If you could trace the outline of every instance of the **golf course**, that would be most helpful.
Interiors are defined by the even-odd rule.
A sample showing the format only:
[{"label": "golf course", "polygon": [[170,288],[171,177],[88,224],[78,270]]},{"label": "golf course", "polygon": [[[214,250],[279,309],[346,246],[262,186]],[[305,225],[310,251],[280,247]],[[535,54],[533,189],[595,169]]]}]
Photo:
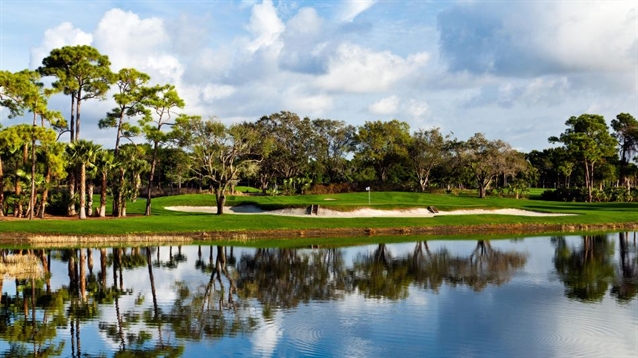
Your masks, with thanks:
[{"label": "golf course", "polygon": [[[225,215],[213,215],[209,209],[215,208],[215,196],[210,194],[195,194],[160,197],[155,199],[153,216],[143,216],[145,202],[138,200],[128,204],[128,216],[121,218],[104,218],[90,217],[86,220],[61,217],[49,217],[45,220],[33,221],[5,218],[0,223],[3,242],[28,243],[30,238],[40,236],[55,241],[87,240],[93,237],[108,237],[117,241],[132,241],[135,236],[152,237],[156,235],[174,237],[185,236],[194,240],[250,241],[259,239],[290,238],[354,237],[384,235],[405,235],[512,234],[521,233],[534,234],[626,230],[637,229],[636,216],[638,203],[582,203],[541,201],[532,194],[530,199],[516,199],[496,197],[478,198],[470,192],[458,194],[440,194],[393,192],[356,193],[321,195],[265,196],[229,195]],[[302,214],[314,205],[320,209],[316,215]],[[420,214],[433,206],[438,214]],[[327,212],[331,215],[320,215]]]}]

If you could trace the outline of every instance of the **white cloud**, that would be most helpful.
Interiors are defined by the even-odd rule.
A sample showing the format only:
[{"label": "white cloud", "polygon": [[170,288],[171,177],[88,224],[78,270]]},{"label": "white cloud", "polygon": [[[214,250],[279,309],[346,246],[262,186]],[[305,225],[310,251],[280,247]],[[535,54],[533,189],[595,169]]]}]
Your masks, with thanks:
[{"label": "white cloud", "polygon": [[[5,42],[4,63],[13,62],[37,67],[51,49],[65,45],[89,44],[110,57],[115,71],[122,67],[134,67],[149,74],[154,83],[174,83],[186,103],[185,113],[219,116],[223,121],[250,120],[282,110],[292,110],[303,116],[344,119],[355,126],[369,120],[372,113],[390,116],[409,123],[414,128],[436,124],[465,137],[483,129],[489,137],[510,140],[516,147],[541,148],[547,145],[546,138],[564,130],[563,121],[588,110],[610,118],[621,112],[636,111],[636,5],[628,1],[583,2],[445,3],[433,9],[427,5],[393,6],[366,1],[303,3],[288,5],[275,0],[217,3],[214,7],[200,3],[168,3],[152,8],[134,5],[121,10],[102,3],[81,9],[62,2],[55,10],[43,8],[43,20],[12,34],[19,26],[4,25]],[[105,131],[98,131],[94,122],[113,106],[112,101],[90,101],[83,109],[82,136],[103,139]],[[15,5],[9,23],[28,23],[30,10]],[[50,107],[68,112],[68,98],[61,95],[52,97]],[[533,124],[536,132],[517,130],[521,119]],[[383,7],[385,17],[378,18],[381,12],[372,6]],[[468,124],[468,106],[472,113],[472,123]],[[79,29],[95,29],[91,34]],[[429,54],[438,60],[428,62]]]},{"label": "white cloud", "polygon": [[93,39],[92,35],[74,27],[70,22],[64,22],[54,28],[47,29],[41,42],[40,46],[31,49],[30,64],[30,68],[36,68],[40,66],[43,59],[50,54],[51,50],[65,46],[87,45],[91,45]]},{"label": "white cloud", "polygon": [[149,75],[153,84],[174,84],[177,88],[178,92],[187,103],[197,103],[196,98],[190,98],[184,95],[186,85],[182,82],[185,69],[184,65],[172,51],[173,47],[163,19],[155,17],[143,18],[132,12],[115,8],[107,11],[101,19],[95,31],[95,45],[103,54],[107,54],[112,63],[112,71],[118,71],[122,68],[134,68]]},{"label": "white cloud", "polygon": [[95,44],[100,50],[109,55],[114,71],[127,67],[134,67],[144,71],[149,66],[155,69],[162,68],[158,61],[169,60],[168,67],[173,67],[175,61],[166,56],[161,59],[156,58],[169,48],[169,37],[166,31],[163,20],[159,18],[153,18],[141,19],[137,14],[119,9],[113,9],[106,12],[100,21],[95,32]]},{"label": "white cloud", "polygon": [[568,92],[570,87],[567,77],[562,76],[560,77],[555,77],[547,78],[543,77],[534,79],[527,84],[522,92],[523,101],[530,105],[546,104],[548,105],[560,103]]},{"label": "white cloud", "polygon": [[287,22],[285,31],[282,35],[283,43],[283,47],[282,51],[279,55],[279,64],[282,69],[302,73],[322,73],[326,55],[330,51],[327,47],[330,41],[329,35],[324,27],[324,23],[314,8],[301,8],[298,13]]},{"label": "white cloud", "polygon": [[294,86],[288,92],[283,103],[286,109],[305,115],[319,116],[326,111],[332,108],[333,104],[333,100],[331,96],[324,94],[306,94],[298,92]]},{"label": "white cloud", "polygon": [[145,64],[140,63],[137,67],[143,71],[148,72],[154,82],[165,83],[170,83],[178,86],[181,82],[181,77],[184,71],[183,67],[179,60],[175,57],[167,54],[157,53],[159,54],[147,56]]},{"label": "white cloud", "polygon": [[329,59],[328,64],[327,74],[321,76],[317,79],[317,83],[320,87],[328,90],[361,93],[367,93],[387,90],[400,80],[420,69],[427,61],[429,56],[423,52],[404,59],[387,51],[381,52],[374,52],[354,44],[345,43],[339,46],[335,54]]},{"label": "white cloud", "polygon": [[352,22],[357,16],[371,7],[378,1],[374,0],[347,0],[343,2],[338,16],[340,21],[347,22]]},{"label": "white cloud", "polygon": [[271,0],[266,0],[261,4],[253,6],[251,18],[247,28],[255,37],[248,45],[248,50],[254,52],[263,47],[267,47],[272,45],[278,41],[281,34],[285,29],[285,26],[279,18]]},{"label": "white cloud", "polygon": [[225,98],[235,93],[236,89],[232,86],[227,85],[223,85],[207,84],[202,90],[202,96],[205,101],[211,101]]},{"label": "white cloud", "polygon": [[581,3],[577,6],[563,2],[557,2],[553,11],[545,13],[545,23],[542,28],[530,33],[536,48],[546,52],[565,68],[583,71],[622,71],[635,69],[636,61],[636,54],[629,51],[636,40],[635,24],[637,20],[636,3],[624,2],[589,2]]},{"label": "white cloud", "polygon": [[369,106],[368,110],[372,113],[378,115],[388,115],[395,114],[398,110],[400,99],[395,95],[388,97],[384,98],[376,102]]},{"label": "white cloud", "polygon": [[420,101],[413,99],[411,99],[407,107],[407,111],[412,117],[416,118],[420,118],[425,116],[429,114],[430,108],[427,102],[425,101]]},{"label": "white cloud", "polygon": [[286,27],[286,31],[297,34],[312,35],[317,34],[321,29],[323,22],[319,16],[314,8],[306,7],[300,9],[294,17],[289,20]]},{"label": "white cloud", "polygon": [[438,20],[442,57],[453,71],[469,71],[475,73],[491,73],[508,76],[537,75],[552,73],[565,73],[607,71],[633,71],[637,60],[635,51],[631,51],[636,41],[635,27],[637,12],[635,2],[593,2],[530,2],[492,3],[457,3],[440,13]]}]

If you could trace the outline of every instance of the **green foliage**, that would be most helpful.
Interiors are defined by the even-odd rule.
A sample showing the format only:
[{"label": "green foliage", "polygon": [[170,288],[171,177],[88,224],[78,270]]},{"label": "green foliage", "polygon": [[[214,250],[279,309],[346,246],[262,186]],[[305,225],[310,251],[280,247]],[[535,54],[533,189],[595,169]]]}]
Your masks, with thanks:
[{"label": "green foliage", "polygon": [[589,201],[596,202],[631,202],[638,201],[638,190],[634,189],[629,190],[625,187],[607,187],[602,190],[595,188],[591,188],[591,200],[590,198],[590,194],[587,188],[580,187],[566,188],[565,187],[552,190],[546,190],[540,195],[543,200],[574,202],[585,202]]},{"label": "green foliage", "polygon": [[354,157],[365,163],[369,163],[375,169],[377,177],[380,183],[384,183],[389,179],[388,175],[392,167],[406,162],[408,153],[408,144],[410,143],[409,124],[395,120],[386,122],[382,121],[367,122],[359,129],[355,139],[358,150]]},{"label": "green foliage", "polygon": [[313,175],[316,179],[324,176],[328,182],[333,183],[347,180],[346,171],[347,161],[346,157],[355,151],[355,140],[356,128],[341,121],[325,119],[316,119],[311,122],[314,133],[313,146],[314,150],[313,155],[316,165],[316,169]]},{"label": "green foliage", "polygon": [[418,131],[413,134],[409,149],[409,156],[421,191],[424,192],[429,184],[430,174],[433,168],[443,163],[447,159],[448,153],[446,149],[448,138],[444,138],[441,134],[439,128],[435,128],[430,130],[422,130]]},{"label": "green foliage", "polygon": [[47,214],[58,216],[65,216],[67,213],[68,207],[71,199],[69,195],[68,191],[56,191],[51,194],[49,200],[46,210]]},{"label": "green foliage", "polygon": [[583,165],[585,170],[585,186],[588,190],[588,202],[593,200],[592,192],[594,184],[595,165],[615,160],[617,140],[610,135],[604,116],[588,114],[583,114],[578,117],[573,116],[565,122],[567,129],[558,137],[550,137],[549,141],[553,143],[558,142],[562,143],[570,156]]},{"label": "green foliage", "polygon": [[44,76],[52,76],[56,78],[52,85],[56,91],[72,96],[71,121],[70,125],[71,141],[79,139],[80,133],[81,102],[90,99],[104,100],[111,84],[115,81],[115,76],[110,69],[110,62],[107,56],[101,54],[93,47],[85,45],[66,46],[52,50],[50,54],[42,62],[42,66],[38,68],[38,72]]},{"label": "green foliage", "polygon": [[117,154],[119,149],[121,138],[130,139],[139,135],[141,131],[139,127],[130,123],[127,119],[139,116],[147,118],[151,113],[145,104],[148,99],[155,94],[159,87],[150,88],[145,86],[150,79],[148,75],[131,68],[125,68],[118,71],[116,83],[118,92],[112,96],[118,106],[107,113],[106,117],[99,121],[99,129],[116,128],[116,136],[115,149]]},{"label": "green foliage", "polygon": [[451,144],[457,160],[458,164],[466,168],[473,177],[479,190],[479,197],[484,198],[486,195],[486,191],[492,182],[496,179],[498,175],[515,176],[521,172],[526,170],[527,164],[522,155],[511,148],[509,144],[501,140],[487,140],[482,133],[477,133],[465,142],[457,142]]}]

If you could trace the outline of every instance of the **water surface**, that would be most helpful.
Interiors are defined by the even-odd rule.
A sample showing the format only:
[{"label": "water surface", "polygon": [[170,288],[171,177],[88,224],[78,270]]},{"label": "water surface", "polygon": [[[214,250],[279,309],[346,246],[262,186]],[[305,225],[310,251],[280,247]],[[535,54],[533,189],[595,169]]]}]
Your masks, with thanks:
[{"label": "water surface", "polygon": [[415,237],[413,242],[333,248],[264,249],[214,246],[174,246],[94,249],[2,250],[0,274],[4,276],[0,312],[0,351],[5,356],[185,356],[328,356],[373,357],[401,356],[486,357],[597,356],[638,356],[638,265],[635,233],[593,236],[544,237],[504,240],[425,241]]}]

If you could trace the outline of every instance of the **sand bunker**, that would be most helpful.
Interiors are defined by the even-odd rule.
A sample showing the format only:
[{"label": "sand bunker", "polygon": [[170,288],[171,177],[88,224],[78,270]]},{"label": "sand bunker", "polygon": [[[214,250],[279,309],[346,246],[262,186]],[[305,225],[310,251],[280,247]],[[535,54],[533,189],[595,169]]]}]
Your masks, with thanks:
[{"label": "sand bunker", "polygon": [[[572,214],[546,213],[516,209],[503,209],[487,210],[483,209],[467,210],[441,211],[435,214],[424,208],[419,208],[400,210],[383,210],[364,208],[345,212],[321,208],[317,215],[311,216],[324,217],[340,217],[345,218],[368,217],[430,217],[450,215],[472,215],[489,214],[523,216],[567,216]],[[300,216],[309,217],[307,209],[301,208],[294,208],[266,211],[252,205],[240,205],[242,206],[224,207],[224,213],[235,214],[262,214],[273,215]],[[216,207],[202,206],[174,206],[172,207],[165,207],[166,210],[186,212],[207,213],[215,214],[217,211]]]}]

